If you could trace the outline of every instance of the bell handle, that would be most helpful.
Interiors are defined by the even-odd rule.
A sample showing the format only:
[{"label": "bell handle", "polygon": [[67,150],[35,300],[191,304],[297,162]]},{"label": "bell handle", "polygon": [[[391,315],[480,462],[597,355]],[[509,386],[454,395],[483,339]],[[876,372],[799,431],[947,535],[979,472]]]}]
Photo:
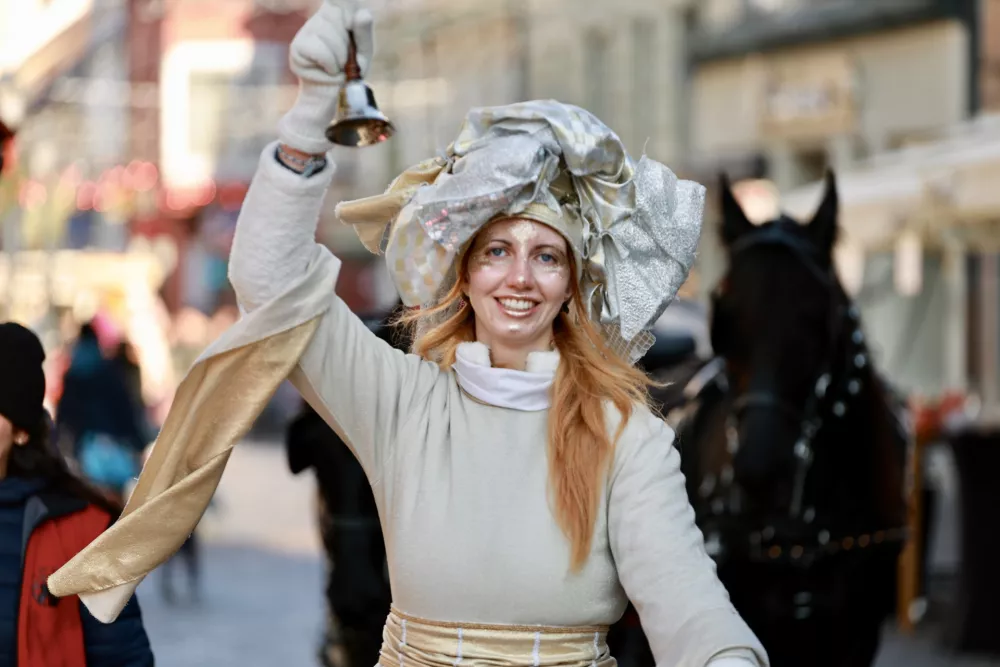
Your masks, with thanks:
[{"label": "bell handle", "polygon": [[357,60],[357,48],[353,30],[348,30],[349,41],[347,59],[344,70],[346,81],[354,81],[362,79],[360,67]]}]

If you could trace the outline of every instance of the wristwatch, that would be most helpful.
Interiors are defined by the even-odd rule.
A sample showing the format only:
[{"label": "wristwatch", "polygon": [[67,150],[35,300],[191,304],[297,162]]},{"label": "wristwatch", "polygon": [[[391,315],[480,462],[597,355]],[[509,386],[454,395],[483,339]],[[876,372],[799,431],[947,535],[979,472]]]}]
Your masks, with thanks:
[{"label": "wristwatch", "polygon": [[320,172],[327,166],[328,162],[325,156],[319,155],[311,155],[305,158],[294,155],[283,149],[280,143],[276,149],[275,158],[281,165],[296,173],[308,178],[315,174]]}]

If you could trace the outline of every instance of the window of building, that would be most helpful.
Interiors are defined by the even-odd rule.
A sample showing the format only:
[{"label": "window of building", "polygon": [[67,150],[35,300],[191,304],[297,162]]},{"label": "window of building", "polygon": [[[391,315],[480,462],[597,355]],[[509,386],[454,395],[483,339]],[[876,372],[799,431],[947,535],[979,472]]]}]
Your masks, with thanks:
[{"label": "window of building", "polygon": [[610,103],[607,84],[611,75],[611,66],[610,41],[608,35],[604,31],[597,29],[590,29],[584,33],[584,53],[585,65],[583,69],[583,75],[585,79],[585,97],[584,106],[604,122],[610,123],[609,115]]},{"label": "window of building", "polygon": [[731,28],[739,23],[744,16],[745,8],[745,0],[701,0],[700,4],[694,9],[696,28],[708,32],[722,32]]},{"label": "window of building", "polygon": [[656,58],[655,47],[655,25],[652,20],[645,18],[636,18],[632,24],[632,103],[632,126],[633,152],[641,151],[647,139],[653,136],[655,132],[654,124],[656,108],[653,92],[655,88],[653,77],[653,63]]},{"label": "window of building", "polygon": [[802,0],[747,0],[747,8],[758,13],[776,13],[796,8],[802,4]]},{"label": "window of building", "polygon": [[287,56],[284,46],[263,42],[255,44],[248,64],[242,67],[192,68],[186,72],[188,105],[186,112],[187,151],[198,158],[214,178],[238,180],[249,176],[260,152],[273,135],[273,129],[282,111],[289,103],[282,79]]},{"label": "window of building", "polygon": [[231,91],[232,77],[229,73],[206,71],[196,71],[191,73],[189,82],[190,100],[189,113],[190,147],[193,152],[203,155],[218,155],[224,145],[223,136],[225,122],[230,110],[229,96]]},{"label": "window of building", "polygon": [[900,132],[891,134],[886,144],[885,148],[889,150],[898,150],[920,145],[925,145],[937,141],[940,137],[940,133],[935,130],[927,130],[923,131],[912,131]]},{"label": "window of building", "polygon": [[[874,0],[699,0],[698,15],[698,28],[707,32],[723,32],[736,28],[748,19],[755,18],[765,20],[770,17],[778,17],[800,11],[839,4],[870,2]],[[890,4],[895,0],[887,0]]]}]

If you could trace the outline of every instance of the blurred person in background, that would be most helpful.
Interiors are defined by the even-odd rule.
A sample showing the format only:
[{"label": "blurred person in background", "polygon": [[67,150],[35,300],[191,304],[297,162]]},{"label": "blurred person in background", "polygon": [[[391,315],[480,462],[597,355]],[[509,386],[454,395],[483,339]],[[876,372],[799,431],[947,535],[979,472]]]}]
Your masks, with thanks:
[{"label": "blurred person in background", "polygon": [[129,390],[129,381],[116,362],[105,358],[94,326],[88,322],[82,326],[72,352],[56,414],[57,439],[62,450],[75,460],[86,478],[105,491],[118,502],[122,502],[125,485],[139,473],[141,452],[150,439],[141,402],[141,394],[137,397]]},{"label": "blurred person in background", "polygon": [[[201,542],[199,536],[197,525],[181,546],[178,552],[161,565],[159,569],[159,585],[161,597],[169,605],[175,605],[180,601],[175,589],[175,573],[178,567],[182,566],[186,575],[188,602],[195,605],[201,602],[202,596]],[[151,453],[152,445],[146,449],[145,458]]]},{"label": "blurred person in background", "polygon": [[139,362],[138,352],[130,340],[122,340],[116,345],[111,361],[121,377],[133,411],[135,424],[140,433],[143,442],[148,443],[155,439],[155,429],[147,414],[147,408],[143,393],[143,385],[142,368]]},{"label": "blurred person in background", "polygon": [[[388,577],[385,547],[374,496],[363,469],[348,447],[307,402],[303,402],[301,413],[288,426],[286,446],[289,468],[294,475],[311,469],[316,479],[318,494],[317,520],[327,560],[326,613],[327,623],[319,651],[320,661],[324,667],[369,667],[378,661],[383,625],[391,604],[391,592]],[[366,325],[382,339],[404,352],[409,349],[410,341],[392,322],[399,311],[398,307],[386,317],[366,319]]]},{"label": "blurred person in background", "polygon": [[135,406],[143,405],[142,392],[142,375],[135,348],[128,340],[123,340],[118,343],[111,361],[117,368],[123,379],[127,391]]},{"label": "blurred person in background", "polygon": [[109,626],[96,621],[75,596],[57,599],[49,594],[45,582],[48,575],[76,555],[117,517],[122,509],[72,474],[49,438],[49,419],[43,407],[45,380],[42,368],[45,354],[36,334],[19,325],[11,322],[0,324],[0,667],[151,667],[154,663],[137,600],[133,597],[115,622]]}]

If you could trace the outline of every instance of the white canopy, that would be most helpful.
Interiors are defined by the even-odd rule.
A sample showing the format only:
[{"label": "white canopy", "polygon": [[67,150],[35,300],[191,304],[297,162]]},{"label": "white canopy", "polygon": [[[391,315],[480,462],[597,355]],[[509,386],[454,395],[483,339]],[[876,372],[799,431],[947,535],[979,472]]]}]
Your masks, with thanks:
[{"label": "white canopy", "polygon": [[[837,174],[841,206],[841,222],[845,237],[861,247],[871,249],[889,246],[903,227],[935,233],[948,229],[981,241],[993,240],[992,225],[977,224],[1000,218],[1000,116],[983,116],[953,129],[936,142],[895,151],[871,158],[850,171]],[[813,183],[782,195],[782,207],[794,216],[808,218],[818,204],[822,191],[822,183]]]}]

